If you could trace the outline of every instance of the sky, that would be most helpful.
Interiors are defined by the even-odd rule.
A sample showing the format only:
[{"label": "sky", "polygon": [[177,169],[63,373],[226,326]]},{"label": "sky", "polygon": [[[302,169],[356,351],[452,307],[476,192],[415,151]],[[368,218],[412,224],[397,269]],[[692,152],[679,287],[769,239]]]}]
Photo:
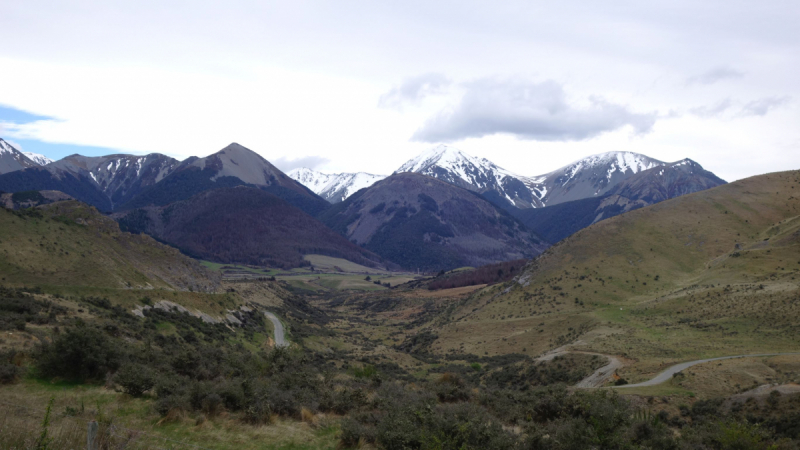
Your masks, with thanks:
[{"label": "sky", "polygon": [[667,162],[689,157],[726,180],[800,167],[800,9],[797,1],[557,1],[290,1],[62,1],[28,0],[0,3],[0,136],[21,148],[57,159],[69,154],[162,153],[175,157],[206,156],[235,141],[257,152],[285,171],[302,165],[325,172],[365,172],[387,174],[426,149],[445,143],[522,175],[544,174],[588,155],[610,151],[635,151]]}]

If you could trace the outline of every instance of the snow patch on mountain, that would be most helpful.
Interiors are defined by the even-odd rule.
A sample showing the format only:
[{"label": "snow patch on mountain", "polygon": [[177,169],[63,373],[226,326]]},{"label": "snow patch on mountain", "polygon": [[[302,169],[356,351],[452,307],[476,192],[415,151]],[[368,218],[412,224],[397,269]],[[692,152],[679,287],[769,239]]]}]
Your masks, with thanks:
[{"label": "snow patch on mountain", "polygon": [[288,176],[302,184],[321,197],[332,203],[337,203],[343,201],[351,195],[359,190],[370,186],[387,177],[384,175],[378,175],[361,172],[355,173],[349,173],[327,174],[306,168],[291,169],[287,174]]},{"label": "snow patch on mountain", "polygon": [[0,154],[9,153],[14,153],[16,149],[15,150],[12,146],[2,139],[0,139]]},{"label": "snow patch on mountain", "polygon": [[484,158],[475,157],[453,147],[445,145],[440,145],[422,153],[404,164],[394,173],[412,172],[430,176],[482,194],[488,198],[508,203],[517,207],[528,208],[542,206],[537,194],[526,184],[534,184],[532,178],[521,176],[503,168]]},{"label": "snow patch on mountain", "polygon": [[447,170],[458,176],[463,181],[474,185],[479,188],[486,188],[486,180],[491,178],[499,180],[508,176],[522,178],[496,165],[487,159],[475,157],[453,147],[442,144],[424,152],[402,165],[395,173],[411,172],[432,175],[435,167]]},{"label": "snow patch on mountain", "polygon": [[44,166],[55,161],[43,155],[31,152],[22,152],[24,155],[34,162],[41,166]]}]

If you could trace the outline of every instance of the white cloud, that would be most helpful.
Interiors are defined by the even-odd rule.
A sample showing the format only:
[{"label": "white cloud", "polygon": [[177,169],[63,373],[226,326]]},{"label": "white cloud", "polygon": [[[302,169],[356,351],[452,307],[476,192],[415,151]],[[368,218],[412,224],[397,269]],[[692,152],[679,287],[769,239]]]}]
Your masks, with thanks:
[{"label": "white cloud", "polygon": [[457,104],[438,113],[427,121],[414,135],[413,139],[426,142],[448,142],[505,133],[527,140],[556,141],[579,141],[595,137],[601,134],[629,126],[637,133],[645,133],[651,130],[656,121],[656,113],[637,113],[622,105],[613,103],[597,96],[590,96],[586,105],[576,105],[574,101],[570,101],[562,85],[554,81],[534,82],[521,79],[505,79],[487,78],[463,84],[465,92]]},{"label": "white cloud", "polygon": [[725,66],[721,66],[712,69],[701,74],[689,77],[686,81],[686,85],[690,86],[695,84],[708,85],[713,84],[728,79],[735,79],[744,77],[744,72]]},{"label": "white cloud", "polygon": [[745,104],[739,113],[739,117],[756,116],[764,116],[771,111],[778,107],[788,104],[791,98],[790,96],[772,96],[751,101]]},{"label": "white cloud", "polygon": [[305,168],[314,169],[330,162],[330,159],[322,156],[307,156],[303,157],[290,159],[286,157],[280,157],[276,159],[272,159],[271,163],[284,172],[286,172],[298,168]]},{"label": "white cloud", "polygon": [[417,105],[426,97],[444,93],[444,90],[452,83],[449,79],[443,75],[436,73],[428,73],[417,76],[408,78],[399,85],[394,87],[380,97],[378,104],[380,108],[400,109],[407,104]]}]

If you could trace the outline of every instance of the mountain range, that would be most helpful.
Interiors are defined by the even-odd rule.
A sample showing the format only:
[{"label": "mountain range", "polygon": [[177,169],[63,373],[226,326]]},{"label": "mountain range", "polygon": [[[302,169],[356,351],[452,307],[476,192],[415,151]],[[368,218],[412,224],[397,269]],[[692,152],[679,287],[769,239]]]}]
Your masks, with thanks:
[{"label": "mountain range", "polygon": [[577,200],[569,201],[542,208],[518,210],[511,212],[530,228],[538,233],[549,242],[555,243],[592,224],[626,212],[684,195],[709,189],[727,183],[692,160],[686,159],[678,162],[661,165],[639,172],[620,182],[604,189],[602,194]]},{"label": "mountain range", "polygon": [[[510,209],[527,209],[547,207],[567,202],[606,196],[620,184],[642,172],[659,167],[671,167],[682,163],[690,164],[702,171],[702,167],[694,161],[687,159],[672,163],[660,161],[642,154],[630,152],[610,152],[589,156],[551,172],[536,176],[518,175],[484,158],[475,157],[451,146],[439,145],[404,163],[395,173],[411,172],[423,174],[478,193],[497,204]],[[332,203],[341,201],[357,191],[385,178],[385,176],[360,173],[343,173],[331,175],[305,168],[293,169],[288,175]],[[692,187],[684,183],[680,189],[683,193],[693,192]],[[703,189],[710,187],[708,182],[702,181],[696,188]],[[714,175],[715,185],[720,184],[721,180]],[[670,197],[661,196],[659,201]]]},{"label": "mountain range", "polygon": [[[389,177],[364,173],[326,174],[302,167],[285,174],[255,152],[235,143],[205,158],[191,157],[182,161],[157,153],[140,156],[120,154],[97,157],[71,155],[55,162],[27,155],[0,139],[0,192],[55,191],[113,214],[126,230],[146,233],[198,257],[224,262],[294,267],[304,264],[302,256],[312,253],[343,257],[367,266],[396,264],[404,268],[431,270],[533,257],[552,244],[598,221],[641,207],[726,183],[690,159],[667,163],[633,152],[613,152],[590,156],[542,176],[520,176],[484,158],[476,158],[451,146],[439,145],[406,162]],[[28,204],[8,198],[9,206]]]},{"label": "mountain range", "polygon": [[360,191],[329,209],[320,218],[324,223],[356,243],[407,269],[439,270],[471,265],[475,266],[514,259],[534,257],[549,246],[509,214],[475,193],[434,178],[414,173],[397,173]]},{"label": "mountain range", "polygon": [[[554,243],[595,222],[638,208],[679,196],[711,188],[726,182],[690,159],[668,163],[634,152],[611,152],[590,156],[543,175],[531,176],[517,175],[484,158],[477,158],[451,146],[441,145],[424,152],[403,164],[394,174],[410,172],[422,174],[477,193],[496,205],[505,209],[546,240]],[[383,178],[379,176],[356,177],[363,174],[344,174],[328,175],[305,168],[293,170],[290,175],[331,202],[335,203]],[[336,192],[334,196],[327,195]]]},{"label": "mountain range", "polygon": [[4,166],[18,168],[0,175],[0,190],[11,192],[31,190],[58,190],[104,211],[117,211],[153,205],[162,206],[175,201],[184,200],[205,190],[242,185],[255,186],[282,198],[291,204],[310,214],[317,214],[329,204],[301,184],[294,181],[255,152],[235,143],[205,158],[192,157],[182,161],[157,153],[140,156],[118,154],[98,157],[88,157],[75,154],[43,166],[34,163],[18,151],[3,141],[4,148],[9,148],[3,155]]}]

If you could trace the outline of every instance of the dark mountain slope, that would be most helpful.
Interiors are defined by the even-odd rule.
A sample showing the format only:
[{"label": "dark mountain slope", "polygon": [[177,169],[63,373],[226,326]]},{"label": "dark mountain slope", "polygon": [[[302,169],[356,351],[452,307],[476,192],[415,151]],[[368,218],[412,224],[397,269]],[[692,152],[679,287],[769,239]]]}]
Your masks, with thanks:
[{"label": "dark mountain slope", "polygon": [[602,196],[560,203],[540,209],[517,210],[514,214],[531,229],[550,242],[558,242],[576,232],[594,223],[626,212],[673,198],[725,184],[726,182],[693,161],[686,159],[681,161],[639,172],[613,187]]},{"label": "dark mountain slope", "polygon": [[0,175],[0,190],[15,192],[34,190],[58,190],[104,211],[111,211],[118,205],[127,201],[144,189],[159,182],[178,165],[178,160],[159,154],[140,156],[118,154],[98,157],[87,157],[75,154],[43,166],[37,166]]},{"label": "dark mountain slope", "polygon": [[343,258],[366,266],[375,267],[380,264],[380,257],[351,243],[316,220],[276,196],[254,187],[239,186],[205,191],[188,199],[160,207],[146,207],[115,215],[123,229],[147,233],[196,257],[224,263],[241,263],[275,267],[296,267],[306,264],[302,256],[306,254],[319,254]]},{"label": "dark mountain slope", "polygon": [[408,269],[439,270],[468,265],[479,265],[515,259],[532,257],[540,253],[547,245],[506,212],[499,209],[475,193],[427,176],[411,173],[398,173],[358,192],[343,202],[335,205],[320,217],[323,222],[364,247]]},{"label": "dark mountain slope", "polygon": [[278,197],[312,215],[316,215],[329,206],[328,202],[282,172],[258,154],[236,143],[232,143],[221,151],[204,158],[190,158],[181,163],[171,174],[158,183],[142,192],[121,208],[126,210],[149,206],[162,206],[176,201],[185,200],[199,193],[213,189],[245,185],[257,187]]},{"label": "dark mountain slope", "polygon": [[54,190],[63,192],[102,211],[111,211],[112,205],[110,200],[88,176],[64,171],[56,171],[41,167],[37,167],[11,172],[0,176],[0,190],[8,192],[17,192],[41,190]]}]

